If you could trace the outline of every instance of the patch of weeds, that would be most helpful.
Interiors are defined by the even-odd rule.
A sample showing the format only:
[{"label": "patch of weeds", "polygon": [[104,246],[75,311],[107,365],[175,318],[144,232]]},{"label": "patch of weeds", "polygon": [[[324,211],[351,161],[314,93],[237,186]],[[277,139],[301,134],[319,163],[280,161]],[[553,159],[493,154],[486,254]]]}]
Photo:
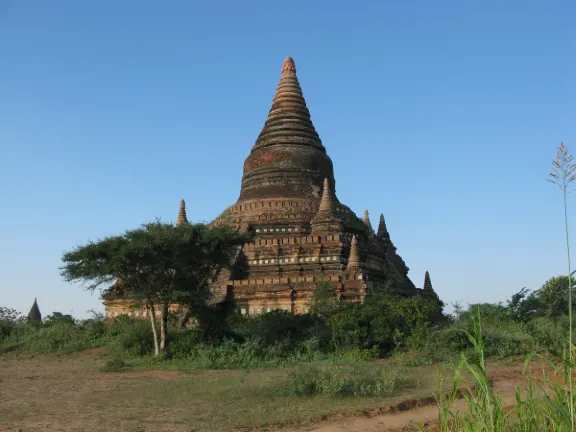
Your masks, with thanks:
[{"label": "patch of weeds", "polygon": [[104,364],[100,369],[100,371],[105,372],[126,372],[132,369],[130,365],[126,361],[120,357],[114,355],[114,357],[107,359]]},{"label": "patch of weeds", "polygon": [[355,364],[353,365],[333,365],[324,367],[307,365],[300,365],[294,370],[288,373],[282,385],[285,393],[292,396],[311,396],[320,395],[336,397],[344,397],[349,396],[356,397],[389,396],[402,389],[419,387],[419,381],[398,369],[384,369],[381,365],[369,364]]}]

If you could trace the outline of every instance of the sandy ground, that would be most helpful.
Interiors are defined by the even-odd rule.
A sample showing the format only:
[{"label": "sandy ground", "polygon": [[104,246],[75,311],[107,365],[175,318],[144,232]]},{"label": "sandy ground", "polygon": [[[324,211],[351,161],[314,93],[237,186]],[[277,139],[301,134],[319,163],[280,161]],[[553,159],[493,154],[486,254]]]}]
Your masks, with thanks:
[{"label": "sandy ground", "polygon": [[[130,372],[121,374],[98,372],[94,367],[99,355],[98,351],[89,351],[77,355],[62,357],[40,355],[0,356],[0,431],[159,431],[199,431],[206,430],[204,426],[195,427],[180,407],[154,400],[154,406],[148,406],[146,393],[132,403],[120,398],[122,394],[135,394],[147,380],[168,382],[181,379],[186,374],[164,371]],[[333,415],[316,424],[297,428],[261,428],[260,431],[281,430],[287,432],[362,432],[415,430],[408,426],[412,422],[433,423],[437,417],[437,408],[430,404],[432,399],[419,397],[415,399],[406,398],[404,402],[390,406],[383,406],[362,412]],[[504,398],[506,404],[512,405],[514,401],[514,386],[521,380],[520,365],[494,367],[491,377]],[[189,401],[200,405],[203,401]],[[132,393],[121,393],[129,388]],[[175,418],[171,423],[165,418]]]}]

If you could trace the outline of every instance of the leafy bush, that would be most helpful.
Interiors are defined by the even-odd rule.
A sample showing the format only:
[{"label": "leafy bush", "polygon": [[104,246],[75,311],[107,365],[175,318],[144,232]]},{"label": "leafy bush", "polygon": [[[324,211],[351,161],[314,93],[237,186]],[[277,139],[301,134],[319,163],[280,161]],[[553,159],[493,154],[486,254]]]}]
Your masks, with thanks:
[{"label": "leafy bush", "polygon": [[46,316],[43,321],[45,326],[62,325],[72,325],[77,324],[75,320],[71,315],[67,314],[63,314],[59,312],[55,312],[50,315]]},{"label": "leafy bush", "polygon": [[106,341],[104,337],[106,330],[102,325],[86,326],[67,324],[62,324],[50,326],[38,326],[26,323],[15,326],[8,337],[3,341],[6,345],[10,345],[21,351],[42,352],[48,353],[67,354],[90,348],[100,347],[104,345]]},{"label": "leafy bush", "polygon": [[384,293],[376,293],[367,298],[364,304],[354,304],[341,309],[329,318],[327,323],[332,333],[332,342],[336,350],[349,347],[371,350],[376,348],[381,356],[388,355],[396,348],[405,346],[407,341],[414,331],[425,324],[439,322],[441,318],[441,307],[437,302],[417,296],[407,298],[394,296]]},{"label": "leafy bush", "polygon": [[283,389],[286,394],[296,396],[316,396],[314,395],[363,397],[370,396],[388,396],[398,390],[417,387],[418,381],[401,371],[395,370],[386,370],[381,366],[369,363],[359,364],[330,366],[322,367],[318,366],[302,365],[297,366],[294,371],[289,372],[282,384]]},{"label": "leafy bush", "polygon": [[12,309],[5,307],[0,306],[0,343],[7,337],[8,337],[13,328],[24,320],[22,316],[16,311]]},{"label": "leafy bush", "polygon": [[127,354],[135,356],[142,356],[154,353],[154,345],[153,336],[150,330],[150,326],[148,322],[140,321],[125,317],[121,320],[117,320],[112,324],[110,324],[108,329],[109,335],[109,340],[107,344],[108,350],[115,355]]},{"label": "leafy bush", "polygon": [[284,310],[273,310],[259,315],[248,317],[239,316],[234,321],[233,331],[239,336],[246,339],[255,338],[260,339],[264,344],[269,345],[277,343],[291,341],[296,342],[306,340],[315,322],[311,316],[307,315],[293,315],[289,312]]},{"label": "leafy bush", "polygon": [[[521,323],[515,322],[508,320],[483,320],[483,333],[485,348],[484,356],[502,359],[515,356],[528,354],[536,348],[533,337],[527,331],[525,326]],[[469,332],[473,331],[470,327]]]},{"label": "leafy bush", "polygon": [[445,328],[426,326],[420,326],[407,340],[406,345],[408,352],[401,351],[400,353],[403,357],[406,365],[413,366],[418,366],[429,365],[442,362],[456,362],[460,353],[470,348],[470,344],[465,335],[458,331],[459,327],[455,326]]}]

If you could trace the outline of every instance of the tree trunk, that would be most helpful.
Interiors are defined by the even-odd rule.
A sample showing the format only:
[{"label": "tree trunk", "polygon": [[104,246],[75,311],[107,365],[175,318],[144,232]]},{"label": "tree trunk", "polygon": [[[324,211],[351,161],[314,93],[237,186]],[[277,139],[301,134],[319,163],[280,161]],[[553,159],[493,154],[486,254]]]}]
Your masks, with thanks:
[{"label": "tree trunk", "polygon": [[154,353],[157,357],[160,353],[158,339],[158,335],[155,318],[155,311],[154,304],[150,301],[149,300],[148,307],[150,313],[150,317],[153,335],[154,343]]},{"label": "tree trunk", "polygon": [[190,318],[190,309],[191,308],[187,307],[180,317],[179,320],[179,324],[180,328],[185,328]]},{"label": "tree trunk", "polygon": [[160,351],[164,351],[166,347],[167,333],[167,329],[168,307],[168,303],[164,301],[161,306],[161,310],[160,333]]}]

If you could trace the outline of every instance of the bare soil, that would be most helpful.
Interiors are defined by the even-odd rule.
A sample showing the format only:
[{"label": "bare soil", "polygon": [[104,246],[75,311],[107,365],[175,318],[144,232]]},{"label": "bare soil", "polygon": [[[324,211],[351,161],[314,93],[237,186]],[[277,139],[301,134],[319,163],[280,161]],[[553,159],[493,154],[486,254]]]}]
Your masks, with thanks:
[{"label": "bare soil", "polygon": [[[386,399],[371,399],[289,398],[279,395],[266,393],[282,371],[251,372],[248,376],[241,371],[203,371],[195,373],[156,371],[105,373],[97,371],[103,355],[97,350],[90,350],[75,355],[63,356],[10,354],[0,355],[0,431],[170,431],[270,431],[301,432],[305,431],[328,432],[357,432],[414,430],[411,422],[430,423],[438,417],[432,394],[432,384],[423,385],[420,389]],[[491,366],[491,377],[504,396],[505,402],[514,400],[514,386],[522,379],[520,363]],[[431,367],[420,370],[424,374],[437,373],[437,369]]]}]

